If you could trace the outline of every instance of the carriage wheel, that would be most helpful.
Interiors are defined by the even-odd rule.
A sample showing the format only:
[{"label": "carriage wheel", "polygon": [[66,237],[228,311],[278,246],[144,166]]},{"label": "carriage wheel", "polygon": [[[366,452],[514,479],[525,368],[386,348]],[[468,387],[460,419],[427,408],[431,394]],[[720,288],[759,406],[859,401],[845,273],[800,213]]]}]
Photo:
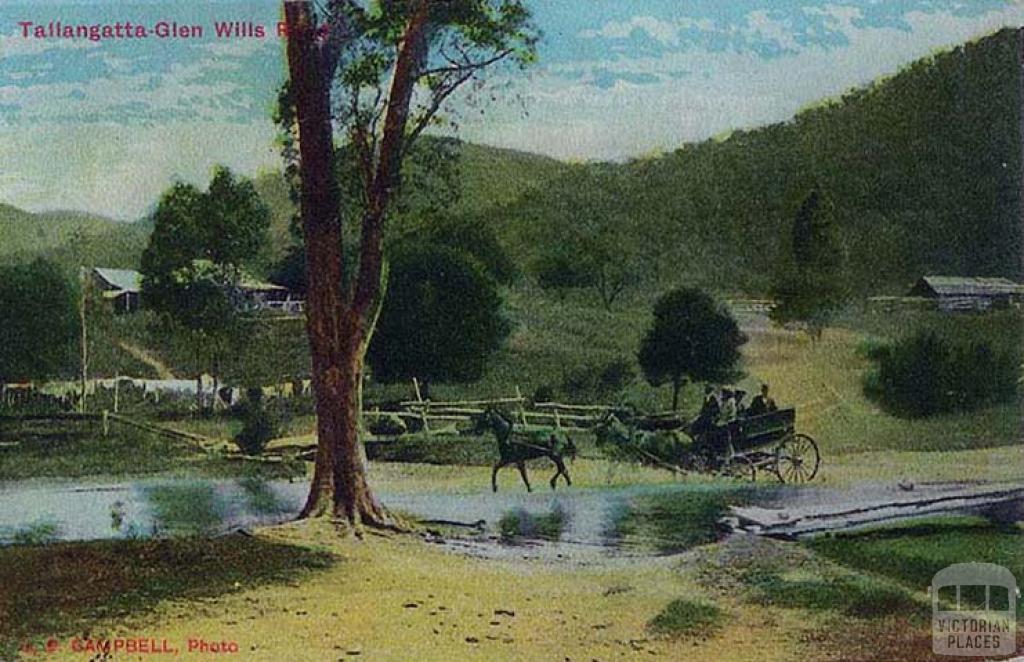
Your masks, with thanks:
[{"label": "carriage wheel", "polygon": [[726,465],[723,471],[724,475],[746,481],[755,482],[757,475],[757,467],[750,459],[745,456],[734,456]]},{"label": "carriage wheel", "polygon": [[809,436],[802,434],[795,434],[784,439],[776,449],[775,471],[780,481],[784,483],[804,483],[813,479],[817,474],[820,462],[820,455],[816,442]]}]

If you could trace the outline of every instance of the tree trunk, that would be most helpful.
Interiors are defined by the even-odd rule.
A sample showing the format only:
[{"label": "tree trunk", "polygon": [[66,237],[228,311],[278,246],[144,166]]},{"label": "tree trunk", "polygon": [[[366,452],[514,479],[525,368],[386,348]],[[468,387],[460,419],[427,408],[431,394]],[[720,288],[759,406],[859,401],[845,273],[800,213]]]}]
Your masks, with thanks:
[{"label": "tree trunk", "polygon": [[362,367],[369,330],[358,312],[345,305],[342,263],[342,229],[340,213],[340,194],[334,171],[333,135],[330,112],[330,72],[323,72],[316,43],[316,30],[309,3],[285,2],[285,15],[288,28],[288,64],[299,129],[301,196],[300,202],[307,271],[307,331],[310,344],[317,419],[318,448],[310,491],[299,517],[332,516],[343,518],[356,527],[362,524],[381,526],[390,524],[386,513],[374,497],[368,483],[365,456],[359,436]]}]

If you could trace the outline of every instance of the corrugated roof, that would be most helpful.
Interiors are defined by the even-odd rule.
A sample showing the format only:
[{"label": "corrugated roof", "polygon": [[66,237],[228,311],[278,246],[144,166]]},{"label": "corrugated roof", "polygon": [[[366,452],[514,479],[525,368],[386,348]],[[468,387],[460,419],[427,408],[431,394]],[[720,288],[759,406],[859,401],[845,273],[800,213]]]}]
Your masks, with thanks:
[{"label": "corrugated roof", "polygon": [[110,286],[119,290],[137,293],[141,291],[141,285],[142,277],[139,272],[133,270],[100,268],[98,267],[93,270],[102,280]]},{"label": "corrugated roof", "polygon": [[974,296],[997,295],[1024,294],[1024,286],[1002,277],[961,277],[939,276],[925,276],[920,280],[941,296]]}]

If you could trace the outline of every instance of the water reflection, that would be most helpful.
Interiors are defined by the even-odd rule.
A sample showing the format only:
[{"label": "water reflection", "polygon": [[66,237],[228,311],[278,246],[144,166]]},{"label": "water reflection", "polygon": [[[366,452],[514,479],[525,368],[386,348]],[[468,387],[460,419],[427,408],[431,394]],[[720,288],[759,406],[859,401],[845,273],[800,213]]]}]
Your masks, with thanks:
[{"label": "water reflection", "polygon": [[[486,525],[481,542],[500,540],[510,554],[542,541],[556,553],[576,553],[588,548],[599,554],[668,554],[717,539],[723,531],[718,521],[730,504],[771,499],[773,489],[726,483],[677,483],[657,485],[561,490],[553,492],[456,493],[436,492],[379,493],[381,500],[395,510],[426,519],[472,523],[483,519]],[[249,479],[233,480],[156,480],[114,485],[42,484],[30,481],[0,484],[0,544],[39,539],[75,540],[210,535],[239,528],[287,521],[299,512],[308,488],[306,483]]]}]

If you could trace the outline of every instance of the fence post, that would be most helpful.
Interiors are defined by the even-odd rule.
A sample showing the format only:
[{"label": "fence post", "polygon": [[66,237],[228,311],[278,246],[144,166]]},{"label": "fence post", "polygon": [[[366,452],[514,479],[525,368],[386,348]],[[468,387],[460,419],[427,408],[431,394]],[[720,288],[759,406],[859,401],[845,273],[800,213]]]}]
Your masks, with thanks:
[{"label": "fence post", "polygon": [[422,397],[418,379],[413,376],[413,382],[416,398],[419,405],[420,414],[424,432],[428,434],[430,433],[429,424],[427,418],[427,406]]},{"label": "fence post", "polygon": [[555,427],[560,429],[561,425],[559,411],[558,407],[554,407],[553,410],[554,415]]},{"label": "fence post", "polygon": [[106,408],[102,412],[102,420],[103,436],[106,437],[109,435],[109,412]]},{"label": "fence post", "polygon": [[525,408],[525,403],[520,389],[518,385],[516,385],[515,388],[516,397],[518,400],[519,409],[521,421],[524,426],[528,425],[527,424],[527,418]]}]

